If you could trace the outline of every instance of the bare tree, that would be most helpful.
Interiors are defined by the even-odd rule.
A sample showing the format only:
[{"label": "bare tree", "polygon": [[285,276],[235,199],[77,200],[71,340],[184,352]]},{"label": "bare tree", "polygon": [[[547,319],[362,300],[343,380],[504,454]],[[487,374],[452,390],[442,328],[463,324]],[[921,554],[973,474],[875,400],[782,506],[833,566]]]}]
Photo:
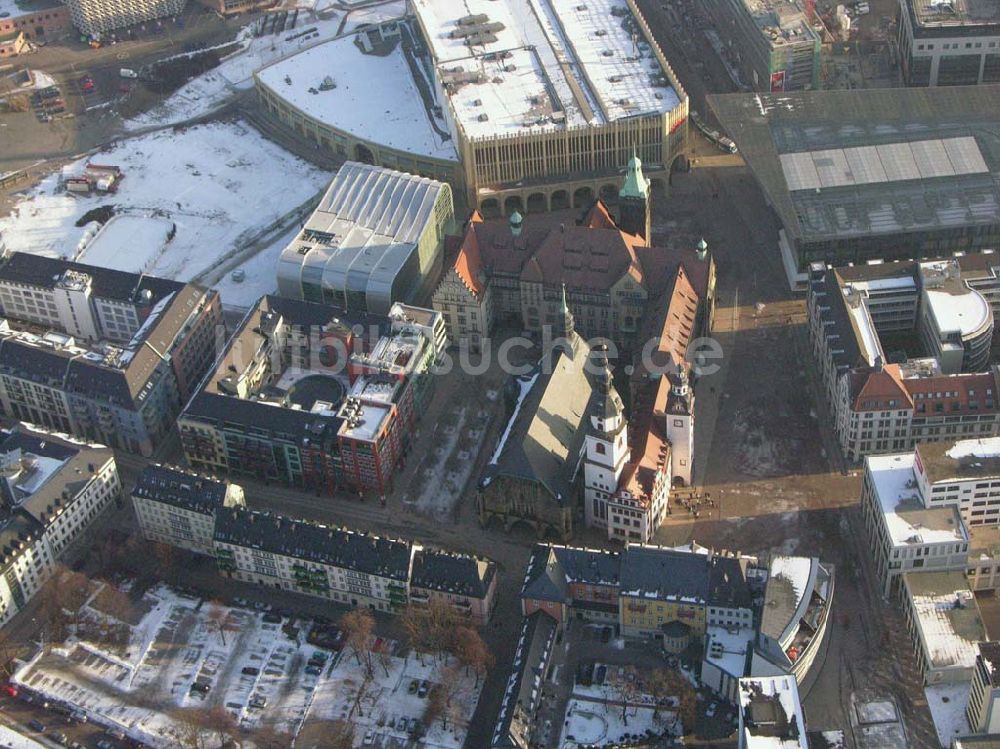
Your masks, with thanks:
[{"label": "bare tree", "polygon": [[165,573],[171,570],[176,559],[176,550],[172,545],[159,542],[153,542],[153,553],[161,573]]},{"label": "bare tree", "polygon": [[421,663],[423,666],[423,653],[428,647],[429,616],[426,608],[410,605],[400,613],[399,620],[402,627],[406,641],[411,650],[416,652]]},{"label": "bare tree", "polygon": [[495,663],[494,657],[477,630],[470,626],[460,626],[455,630],[453,640],[453,649],[456,656],[463,665],[467,675],[470,668],[474,671],[476,678],[475,686],[478,687],[480,679],[485,676]]},{"label": "bare tree", "polygon": [[678,700],[676,714],[687,732],[693,730],[696,717],[696,693],[689,681],[674,670],[660,668],[652,671],[647,675],[646,681],[650,692],[655,699],[654,710],[654,718],[657,717],[663,698],[673,697]]},{"label": "bare tree", "polygon": [[423,717],[424,725],[430,728],[434,721],[440,718],[444,728],[447,728],[447,714],[445,709],[447,698],[444,690],[441,684],[434,684],[431,688],[427,696],[427,700]]},{"label": "bare tree", "polygon": [[344,642],[354,652],[358,665],[362,662],[361,657],[364,653],[367,675],[370,680],[373,676],[373,664],[369,647],[374,629],[374,619],[369,611],[357,608],[341,616],[340,626],[344,634]]},{"label": "bare tree", "polygon": [[440,655],[451,648],[456,627],[460,625],[461,621],[455,610],[445,602],[438,600],[432,600],[427,607],[427,645],[436,655]]},{"label": "bare tree", "polygon": [[223,749],[238,736],[238,725],[230,712],[220,705],[208,709],[204,714],[203,720],[206,729],[215,736],[219,749]]},{"label": "bare tree", "polygon": [[639,694],[638,683],[638,672],[634,666],[627,666],[621,678],[614,681],[614,689],[617,696],[622,705],[622,720],[624,725],[628,726],[627,717],[627,710],[630,702],[634,700]]},{"label": "bare tree", "polygon": [[288,733],[279,731],[270,725],[264,725],[255,730],[252,736],[253,745],[258,749],[288,749],[292,744],[293,737]]},{"label": "bare tree", "polygon": [[208,749],[208,734],[205,727],[205,711],[197,708],[189,708],[172,711],[171,716],[178,727],[178,739],[183,749]]},{"label": "bare tree", "polygon": [[209,624],[217,628],[222,640],[223,647],[227,645],[225,636],[226,626],[226,622],[228,618],[228,611],[220,601],[214,600],[209,603],[206,615],[206,619]]},{"label": "bare tree", "polygon": [[354,727],[351,723],[341,720],[335,720],[326,744],[329,749],[352,749],[354,741]]}]

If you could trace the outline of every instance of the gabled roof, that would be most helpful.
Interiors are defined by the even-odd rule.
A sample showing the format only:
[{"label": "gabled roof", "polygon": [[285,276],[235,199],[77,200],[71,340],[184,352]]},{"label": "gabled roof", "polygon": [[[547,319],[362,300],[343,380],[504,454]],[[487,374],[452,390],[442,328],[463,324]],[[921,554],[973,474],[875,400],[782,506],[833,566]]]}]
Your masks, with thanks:
[{"label": "gabled roof", "polygon": [[586,342],[576,334],[570,337],[570,346],[556,344],[536,371],[537,378],[517,412],[507,438],[495,463],[487,466],[483,481],[489,481],[495,476],[507,476],[541,483],[560,505],[571,505],[574,499],[571,489],[586,431],[584,422],[597,395],[585,368],[590,351]]},{"label": "gabled roof", "polygon": [[214,538],[216,542],[249,547],[267,552],[397,580],[408,581],[411,569],[413,546],[410,542],[379,537],[239,507],[221,509],[216,516]]},{"label": "gabled roof", "polygon": [[[851,385],[851,397],[856,411],[874,411],[887,409],[889,400],[897,401],[895,408],[912,407],[912,399],[904,383],[899,364],[887,364],[880,370],[876,370],[865,373],[861,376],[852,376]],[[874,405],[865,406],[866,402]]]},{"label": "gabled roof", "polygon": [[496,575],[496,563],[486,559],[434,549],[426,548],[415,551],[411,581],[411,587],[415,587],[451,593],[477,598],[485,598]]}]

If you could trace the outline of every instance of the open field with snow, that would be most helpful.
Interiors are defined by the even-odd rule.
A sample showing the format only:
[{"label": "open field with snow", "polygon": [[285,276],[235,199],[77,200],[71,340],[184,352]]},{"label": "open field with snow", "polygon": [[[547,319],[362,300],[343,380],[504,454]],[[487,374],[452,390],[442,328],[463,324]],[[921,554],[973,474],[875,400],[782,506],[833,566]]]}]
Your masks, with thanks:
[{"label": "open field with snow", "polygon": [[[0,230],[8,249],[73,259],[130,271],[138,270],[178,280],[191,280],[252,240],[260,232],[324,188],[331,175],[291,155],[241,122],[227,122],[159,132],[123,141],[93,159],[100,163],[121,166],[125,175],[116,194],[77,195],[64,190],[63,179],[82,174],[87,160],[76,161],[46,178],[19,202],[10,216],[0,220]],[[274,288],[274,262],[265,262],[248,268],[245,289]],[[100,234],[96,223],[79,227],[75,224],[89,211],[102,206],[113,206],[117,217]],[[176,236],[165,242],[165,233],[173,225]]]},{"label": "open field with snow", "polygon": [[[133,738],[152,746],[175,747],[191,736],[193,716],[201,709],[222,708],[252,737],[255,730],[264,726],[282,733],[294,734],[307,714],[313,693],[337,657],[327,651],[328,664],[319,675],[306,673],[305,666],[317,649],[305,644],[305,632],[300,630],[294,640],[284,633],[281,624],[265,622],[260,612],[211,604],[158,587],[143,598],[145,612],[134,626],[126,626],[127,637],[112,642],[100,635],[100,626],[88,626],[86,637],[75,637],[37,656],[18,671],[13,680],[54,700],[86,711],[92,722],[121,728]],[[99,615],[95,608],[85,607],[83,617],[121,630],[122,624]]]}]

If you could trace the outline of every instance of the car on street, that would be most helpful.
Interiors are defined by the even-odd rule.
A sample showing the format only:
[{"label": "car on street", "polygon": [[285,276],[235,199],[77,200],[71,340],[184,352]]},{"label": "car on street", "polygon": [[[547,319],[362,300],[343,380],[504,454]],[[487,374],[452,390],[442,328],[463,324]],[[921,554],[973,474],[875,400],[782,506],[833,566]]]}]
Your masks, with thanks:
[{"label": "car on street", "polygon": [[305,669],[305,673],[310,675],[317,676],[321,675],[322,669],[320,666],[314,665],[307,665]]},{"label": "car on street", "polygon": [[408,694],[414,694],[418,691],[419,687],[419,682],[416,680],[411,680],[408,689]]},{"label": "car on street", "polygon": [[14,697],[18,697],[18,690],[16,686],[9,684],[3,686],[3,691],[7,696]]},{"label": "car on street", "polygon": [[66,734],[57,731],[49,734],[48,738],[54,742],[60,745],[66,745],[68,741]]},{"label": "car on street", "polygon": [[430,686],[428,681],[423,680],[420,685],[417,695],[418,697],[422,698],[426,697],[429,691]]}]

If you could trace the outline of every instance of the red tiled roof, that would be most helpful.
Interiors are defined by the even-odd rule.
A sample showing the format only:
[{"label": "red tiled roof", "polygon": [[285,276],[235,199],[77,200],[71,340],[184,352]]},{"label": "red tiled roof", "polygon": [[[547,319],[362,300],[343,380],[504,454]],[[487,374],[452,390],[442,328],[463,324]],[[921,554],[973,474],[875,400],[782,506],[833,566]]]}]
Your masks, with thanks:
[{"label": "red tiled roof", "polygon": [[470,229],[461,240],[455,257],[451,265],[463,283],[478,300],[486,289],[483,280],[484,276],[480,257],[478,237],[473,227],[474,223],[470,222]]},{"label": "red tiled roof", "polygon": [[855,411],[878,411],[890,409],[889,401],[893,399],[897,403],[890,408],[898,408],[906,406],[912,407],[912,400],[903,381],[898,364],[887,364],[880,370],[871,371],[867,373],[856,373],[850,382]]},{"label": "red tiled roof", "polygon": [[[980,413],[997,410],[997,380],[992,372],[967,373],[929,377],[919,377],[904,379],[902,383],[914,403],[927,405],[924,411],[930,414],[935,413],[935,405],[942,404],[944,414]],[[969,407],[970,402],[977,404],[975,410]],[[993,407],[987,407],[987,401],[993,401]]]}]

